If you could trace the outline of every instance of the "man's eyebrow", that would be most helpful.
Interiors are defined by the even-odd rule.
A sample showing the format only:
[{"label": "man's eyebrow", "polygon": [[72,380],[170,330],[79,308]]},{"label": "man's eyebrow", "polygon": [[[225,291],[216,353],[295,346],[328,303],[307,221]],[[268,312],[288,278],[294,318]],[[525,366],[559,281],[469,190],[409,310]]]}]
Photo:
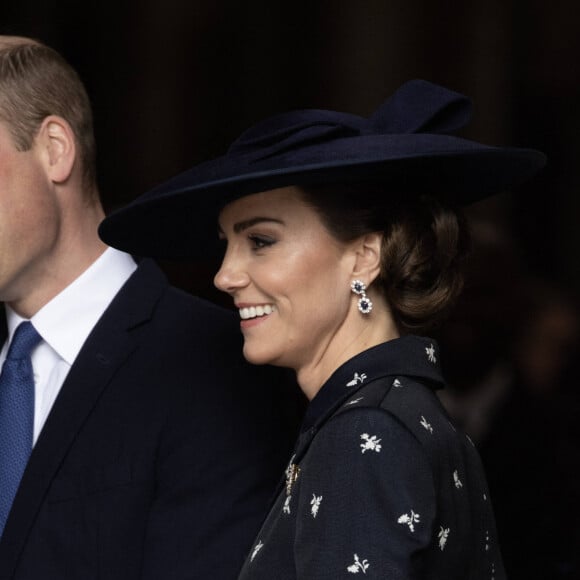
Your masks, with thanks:
[{"label": "man's eyebrow", "polygon": [[257,216],[234,224],[233,229],[236,234],[257,224],[265,222],[272,222],[280,224],[285,224],[282,220],[274,218]]}]

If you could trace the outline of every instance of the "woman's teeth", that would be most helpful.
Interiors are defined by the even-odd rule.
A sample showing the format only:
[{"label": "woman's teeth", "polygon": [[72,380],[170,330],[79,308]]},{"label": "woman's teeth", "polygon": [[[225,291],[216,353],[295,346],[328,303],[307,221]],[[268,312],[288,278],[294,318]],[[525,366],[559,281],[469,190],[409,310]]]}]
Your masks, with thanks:
[{"label": "woman's teeth", "polygon": [[272,305],[268,304],[264,305],[240,308],[239,313],[242,320],[246,320],[271,314],[276,308]]}]

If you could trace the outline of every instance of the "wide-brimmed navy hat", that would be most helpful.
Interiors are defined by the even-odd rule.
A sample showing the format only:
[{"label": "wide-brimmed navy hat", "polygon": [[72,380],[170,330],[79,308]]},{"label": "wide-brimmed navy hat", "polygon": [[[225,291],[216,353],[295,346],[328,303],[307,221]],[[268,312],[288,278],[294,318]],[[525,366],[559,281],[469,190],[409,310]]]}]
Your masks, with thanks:
[{"label": "wide-brimmed navy hat", "polygon": [[534,174],[545,164],[545,156],[536,150],[488,146],[448,134],[466,125],[471,116],[471,102],[464,96],[426,81],[414,80],[405,84],[368,118],[345,113],[323,110],[299,110],[266,119],[244,132],[231,146],[225,155],[196,166],[160,185],[106,218],[98,231],[107,244],[137,255],[164,258],[203,256],[217,235],[218,210],[232,200],[251,194],[291,185],[312,185],[328,183],[380,183],[386,194],[414,196],[428,192],[457,205],[466,205],[520,183]]}]

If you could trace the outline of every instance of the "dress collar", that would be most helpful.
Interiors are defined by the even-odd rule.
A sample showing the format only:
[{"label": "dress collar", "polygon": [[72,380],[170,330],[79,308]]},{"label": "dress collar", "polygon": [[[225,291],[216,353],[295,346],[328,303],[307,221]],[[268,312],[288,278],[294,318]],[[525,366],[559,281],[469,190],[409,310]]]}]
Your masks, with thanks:
[{"label": "dress collar", "polygon": [[440,369],[438,344],[433,339],[409,335],[377,345],[360,353],[346,362],[337,369],[320,389],[307,408],[301,431],[301,433],[319,424],[339,406],[366,384],[383,376],[405,376],[419,379],[435,389],[442,388],[444,383]]}]

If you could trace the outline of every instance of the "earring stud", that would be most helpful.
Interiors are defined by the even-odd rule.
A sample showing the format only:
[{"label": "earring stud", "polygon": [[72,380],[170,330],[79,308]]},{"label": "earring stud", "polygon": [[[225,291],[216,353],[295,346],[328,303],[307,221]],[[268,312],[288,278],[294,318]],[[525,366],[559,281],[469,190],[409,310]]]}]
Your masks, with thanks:
[{"label": "earring stud", "polygon": [[363,314],[369,314],[372,310],[373,305],[371,300],[367,297],[366,292],[366,285],[362,280],[356,279],[351,282],[351,289],[353,293],[360,296],[358,303],[358,310]]}]

